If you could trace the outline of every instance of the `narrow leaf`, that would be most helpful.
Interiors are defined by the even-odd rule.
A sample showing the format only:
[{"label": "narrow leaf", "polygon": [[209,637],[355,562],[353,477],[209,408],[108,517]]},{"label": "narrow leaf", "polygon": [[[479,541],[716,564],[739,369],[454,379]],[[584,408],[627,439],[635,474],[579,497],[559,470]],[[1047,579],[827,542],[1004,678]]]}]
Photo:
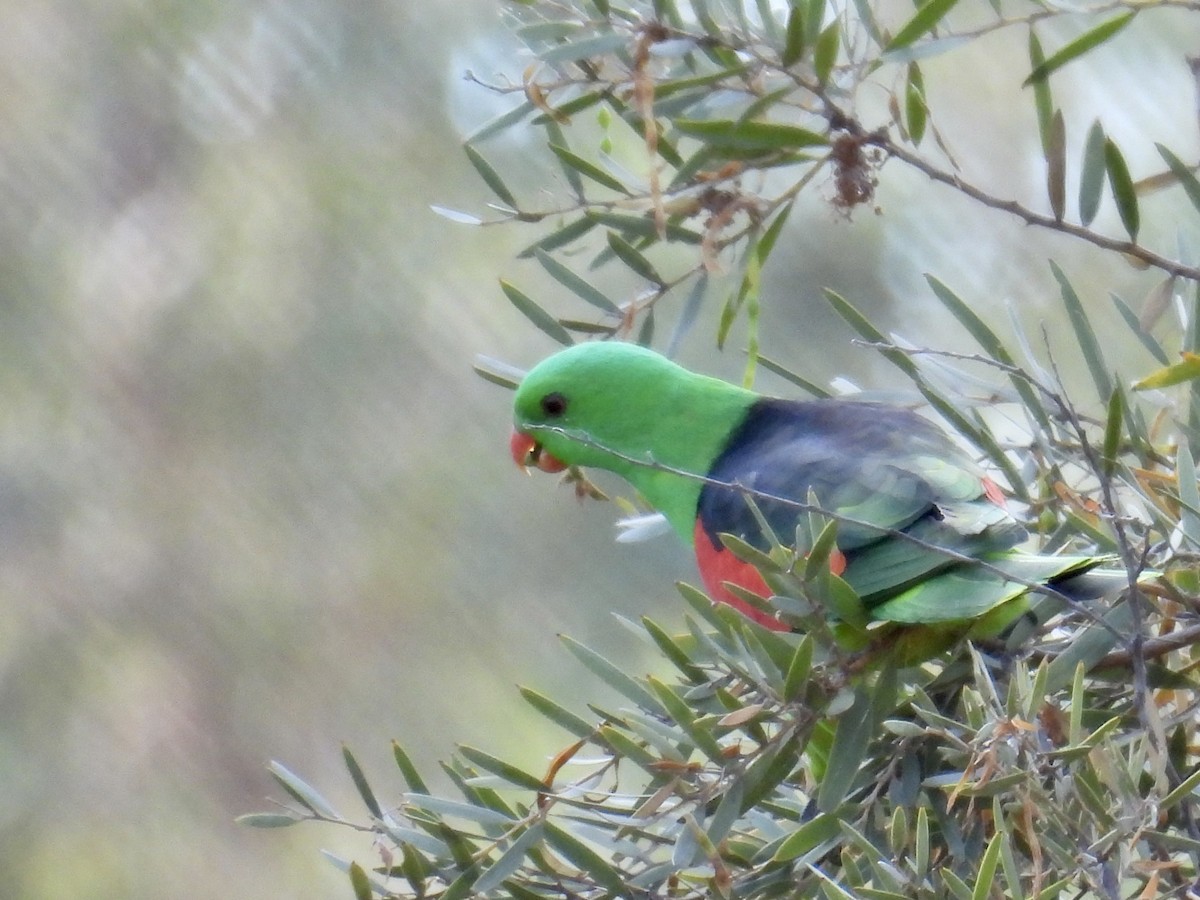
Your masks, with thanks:
[{"label": "narrow leaf", "polygon": [[[1053,101],[1048,80],[1042,79],[1034,83],[1034,100],[1040,138],[1044,154],[1047,153],[1050,142],[1051,121],[1054,109]],[[1037,71],[1045,62],[1045,56],[1040,42],[1035,31],[1031,28],[1029,36],[1029,53],[1032,70]]]},{"label": "narrow leaf", "polygon": [[475,226],[483,225],[484,220],[473,214],[434,204],[430,204],[430,210],[436,214],[450,221],[460,224]]},{"label": "narrow leaf", "polygon": [[624,880],[620,872],[604,859],[593,849],[559,826],[547,823],[545,827],[545,839],[557,852],[592,878],[599,885],[615,896],[624,896],[628,894]]},{"label": "narrow leaf", "polygon": [[806,36],[805,9],[803,3],[794,3],[790,9],[787,20],[785,44],[781,56],[781,63],[786,69],[802,59],[806,48],[805,41]]},{"label": "narrow leaf", "polygon": [[516,199],[497,172],[487,161],[470,143],[463,144],[463,149],[468,159],[487,186],[507,205],[514,210],[519,208]]},{"label": "narrow leaf", "polygon": [[238,816],[235,820],[236,824],[257,828],[277,828],[291,826],[303,820],[295,815],[286,813],[252,813]]},{"label": "narrow leaf", "polygon": [[544,828],[542,821],[538,821],[525,830],[496,860],[491,866],[482,872],[473,887],[473,891],[481,896],[496,888],[504,881],[516,873],[521,866],[529,850],[542,840]]},{"label": "narrow leaf", "polygon": [[675,665],[691,682],[699,684],[707,682],[707,677],[704,670],[695,665],[681,646],[656,623],[647,617],[642,617],[641,621],[643,626],[667,659]]},{"label": "narrow leaf", "polygon": [[825,145],[829,142],[825,135],[797,126],[772,122],[741,120],[677,119],[673,124],[678,131],[701,140],[712,146],[752,151],[789,150]]},{"label": "narrow leaf", "polygon": [[1103,448],[1103,467],[1105,476],[1111,478],[1117,464],[1119,448],[1122,435],[1123,407],[1123,398],[1121,389],[1118,385],[1113,391],[1108,406]]},{"label": "narrow leaf", "polygon": [[549,148],[558,158],[561,162],[593,181],[616,192],[631,196],[631,191],[618,179],[598,166],[586,160],[565,147],[550,143]]},{"label": "narrow leaf", "polygon": [[840,42],[840,28],[839,21],[835,19],[829,26],[822,30],[817,40],[814,52],[814,70],[819,84],[823,87],[827,84],[837,59]]},{"label": "narrow leaf", "polygon": [[999,860],[1001,844],[1006,838],[1004,832],[998,831],[991,838],[981,860],[976,877],[976,881],[972,895],[972,900],[988,900],[995,886],[994,881]]},{"label": "narrow leaf", "polygon": [[509,282],[502,279],[500,283],[502,290],[511,303],[538,328],[553,339],[564,345],[570,346],[575,342],[568,331],[550,314],[529,297]]},{"label": "narrow leaf", "polygon": [[1183,352],[1181,361],[1158,370],[1136,382],[1133,386],[1135,390],[1159,389],[1192,380],[1200,377],[1200,355],[1188,352]]},{"label": "narrow leaf", "polygon": [[1131,11],[1115,17],[1091,29],[1069,43],[1033,69],[1022,85],[1022,87],[1045,80],[1049,74],[1105,42],[1127,25],[1136,12]]},{"label": "narrow leaf", "polygon": [[828,767],[822,780],[817,795],[817,807],[825,813],[832,812],[845,798],[866,755],[873,726],[871,713],[872,703],[870,693],[861,684],[855,691],[853,705],[838,717],[833,745],[829,755]]},{"label": "narrow leaf", "polygon": [[356,900],[372,900],[373,894],[372,886],[366,872],[358,862],[351,862],[348,873]]},{"label": "narrow leaf", "polygon": [[1106,139],[1104,148],[1106,172],[1122,222],[1132,241],[1136,241],[1140,224],[1139,201],[1126,163],[1116,144],[1110,139]]},{"label": "narrow leaf", "polygon": [[[993,359],[1007,367],[1018,368],[1016,361],[990,326],[961,298],[945,284],[932,275],[927,275],[926,279],[936,296],[946,308],[967,330],[984,351]],[[1049,430],[1049,421],[1037,389],[1026,379],[1010,372],[1009,378],[1015,389],[1021,397],[1024,405],[1043,427]]]},{"label": "narrow leaf", "polygon": [[343,758],[353,782],[365,805],[372,816],[377,819],[382,818],[382,810],[361,768],[347,745],[343,744]]},{"label": "narrow leaf", "polygon": [[267,768],[269,772],[283,788],[295,799],[311,811],[319,816],[329,819],[340,820],[339,816],[325,799],[313,788],[278,761],[272,761]]},{"label": "narrow leaf", "polygon": [[518,787],[534,791],[544,790],[546,786],[542,780],[494,756],[476,748],[461,744],[458,749],[463,758],[475,766],[489,772]]},{"label": "narrow leaf", "polygon": [[514,825],[514,817],[494,809],[468,802],[453,800],[426,794],[407,793],[402,796],[402,801],[405,805],[439,815],[465,819],[483,825]]},{"label": "narrow leaf", "polygon": [[664,281],[649,260],[616,232],[610,231],[607,236],[608,246],[627,266],[637,274],[656,285],[663,285]]},{"label": "narrow leaf", "polygon": [[[837,312],[864,338],[871,343],[882,344],[892,343],[869,320],[842,296],[833,290],[826,288],[824,292],[827,299]],[[919,380],[919,371],[910,358],[897,349],[884,349],[880,351],[887,360],[899,368],[912,379]]]},{"label": "narrow leaf", "polygon": [[782,842],[776,850],[772,860],[776,862],[786,862],[801,856],[819,845],[837,838],[840,833],[839,818],[828,813],[821,813],[798,828]]},{"label": "narrow leaf", "polygon": [[1094,219],[1100,204],[1106,171],[1105,158],[1105,147],[1107,140],[1100,122],[1096,120],[1089,129],[1083,157],[1079,193],[1079,206],[1080,222],[1087,227]]},{"label": "narrow leaf", "polygon": [[505,130],[519,122],[536,109],[532,103],[526,100],[514,108],[503,113],[482,125],[465,139],[464,144],[466,146],[479,142],[495,134]]},{"label": "narrow leaf", "polygon": [[671,687],[652,676],[647,680],[663,707],[696,747],[718,765],[722,765],[724,761],[722,749],[710,730],[704,726],[696,724],[696,716],[683,699],[679,697]]},{"label": "narrow leaf", "polygon": [[920,67],[915,61],[908,65],[905,89],[905,105],[906,121],[910,139],[914,145],[919,145],[925,133],[928,113],[923,76]]},{"label": "narrow leaf", "polygon": [[577,737],[586,739],[594,736],[596,729],[594,725],[581,717],[572,713],[549,698],[530,688],[524,687],[518,687],[522,697],[536,710],[543,716]]},{"label": "narrow leaf", "polygon": [[534,250],[534,256],[547,272],[557,281],[585,301],[614,316],[621,316],[621,311],[618,306],[587,280],[577,274],[543,249],[538,248]]},{"label": "narrow leaf", "polygon": [[789,703],[797,700],[807,683],[811,672],[814,648],[811,636],[805,635],[797,644],[786,673],[783,699]]},{"label": "narrow leaf", "polygon": [[1196,210],[1200,212],[1200,181],[1195,173],[1195,169],[1186,165],[1170,150],[1162,144],[1155,144],[1156,147],[1170,169],[1184,189]]},{"label": "narrow leaf", "polygon": [[1099,342],[1078,296],[1066,275],[1056,263],[1051,260],[1050,265],[1053,273],[1060,286],[1062,299],[1075,333],[1078,344],[1083,354],[1100,399],[1106,402],[1112,394],[1113,384]]},{"label": "narrow leaf", "polygon": [[645,709],[653,711],[663,711],[662,707],[650,693],[622,670],[595,651],[564,634],[561,639],[568,650],[590,670],[618,692]]},{"label": "narrow leaf", "polygon": [[553,65],[604,56],[627,47],[629,43],[629,37],[621,32],[605,32],[597,35],[584,37],[576,41],[556,44],[552,48],[538,54],[542,62]]},{"label": "narrow leaf", "polygon": [[882,52],[892,51],[909,45],[937,26],[958,0],[929,0],[919,8],[915,14],[893,37],[882,49]]},{"label": "narrow leaf", "polygon": [[414,793],[429,793],[428,788],[415,767],[407,753],[398,742],[392,741],[394,759],[410,791]]},{"label": "narrow leaf", "polygon": [[1047,188],[1050,207],[1056,221],[1062,223],[1065,213],[1066,173],[1066,138],[1064,117],[1060,108],[1052,116],[1047,146],[1045,150],[1047,167]]},{"label": "narrow leaf", "polygon": [[573,242],[591,230],[597,223],[595,219],[585,215],[565,225],[558,227],[542,238],[522,250],[517,254],[517,258],[527,258],[535,254],[538,250],[549,251]]}]

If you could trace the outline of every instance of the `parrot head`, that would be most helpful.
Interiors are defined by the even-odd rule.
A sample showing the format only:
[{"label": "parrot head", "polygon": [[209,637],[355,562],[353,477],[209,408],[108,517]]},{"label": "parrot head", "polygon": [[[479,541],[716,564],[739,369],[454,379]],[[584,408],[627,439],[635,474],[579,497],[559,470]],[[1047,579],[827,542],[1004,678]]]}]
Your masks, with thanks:
[{"label": "parrot head", "polygon": [[535,366],[521,382],[514,399],[514,430],[509,446],[515,462],[525,468],[534,467],[547,472],[559,472],[572,465],[613,468],[618,458],[603,448],[612,448],[629,454],[644,446],[657,394],[677,366],[655,353],[632,344],[616,342],[592,342],[575,345],[557,353]]}]

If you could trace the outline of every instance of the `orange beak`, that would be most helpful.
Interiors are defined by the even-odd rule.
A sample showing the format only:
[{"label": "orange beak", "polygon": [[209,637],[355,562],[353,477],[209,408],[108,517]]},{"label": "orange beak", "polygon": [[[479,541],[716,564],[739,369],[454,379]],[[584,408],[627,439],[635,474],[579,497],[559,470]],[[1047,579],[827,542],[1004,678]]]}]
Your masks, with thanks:
[{"label": "orange beak", "polygon": [[510,439],[510,450],[513,458],[517,465],[527,470],[531,466],[535,467],[544,472],[553,473],[564,471],[568,466],[544,450],[533,437],[515,430]]}]

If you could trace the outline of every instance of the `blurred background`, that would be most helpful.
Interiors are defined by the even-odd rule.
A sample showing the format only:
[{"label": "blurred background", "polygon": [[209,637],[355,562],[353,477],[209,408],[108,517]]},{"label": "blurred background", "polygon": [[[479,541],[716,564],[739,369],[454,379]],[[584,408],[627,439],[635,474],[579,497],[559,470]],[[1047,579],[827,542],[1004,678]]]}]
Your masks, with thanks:
[{"label": "blurred background", "polygon": [[[282,794],[263,767],[277,758],[312,782],[348,817],[365,818],[341,760],[342,741],[352,747],[383,800],[400,789],[389,742],[399,738],[429,776],[460,741],[542,768],[566,740],[525,710],[513,686],[526,683],[581,711],[596,691],[554,638],[564,631],[636,670],[651,656],[611,615],[678,623],[683,609],[671,582],[692,576],[687,554],[668,539],[629,547],[612,542],[612,505],[578,504],[550,478],[523,479],[507,455],[508,394],[471,373],[478,352],[526,367],[555,348],[506,303],[495,282],[503,274],[564,314],[581,310],[513,254],[538,234],[524,227],[470,228],[431,214],[431,203],[485,215],[490,196],[458,149],[462,137],[515,102],[463,77],[518,80],[527,61],[504,30],[496,1],[336,3],[325,0],[36,0],[5,4],[0,40],[0,664],[0,883],[7,898],[349,897],[345,879],[317,850],[374,862],[369,841],[344,829],[308,826],[264,833],[233,824]],[[829,206],[831,184],[796,211],[765,285],[764,351],[820,382],[845,374],[867,387],[888,383],[886,367],[860,348],[819,297],[829,285],[911,340],[970,350],[930,297],[921,275],[934,271],[1006,333],[1005,302],[1058,330],[1057,290],[1045,263],[1053,255],[1074,278],[1100,325],[1111,318],[1110,289],[1137,305],[1160,278],[1131,268],[1096,272],[1089,248],[984,211],[894,165],[884,169],[877,216],[860,210],[851,221]],[[1139,178],[1163,169],[1154,141],[1199,159],[1194,86],[1184,56],[1197,51],[1197,17],[1179,11],[1140,19],[1088,66],[1055,74],[1055,95],[1068,111],[1069,159],[1077,159],[1089,123],[1100,114]],[[981,41],[966,80],[961,55],[928,63],[931,103],[960,163],[978,184],[1046,208],[1031,98],[1017,88],[1027,69],[1024,31]],[[483,147],[497,168],[522,166],[526,196],[560,189],[554,167],[533,156],[542,136],[514,132]],[[717,374],[740,372],[738,343],[715,355],[715,305],[682,345],[684,361]],[[1180,218],[1191,211],[1174,190],[1144,202],[1143,239],[1174,253]],[[1146,371],[1147,359],[1113,350],[1126,373]],[[1096,224],[1121,234],[1110,201]],[[1042,33],[1056,47],[1081,26]],[[763,390],[789,391],[763,375]]]}]

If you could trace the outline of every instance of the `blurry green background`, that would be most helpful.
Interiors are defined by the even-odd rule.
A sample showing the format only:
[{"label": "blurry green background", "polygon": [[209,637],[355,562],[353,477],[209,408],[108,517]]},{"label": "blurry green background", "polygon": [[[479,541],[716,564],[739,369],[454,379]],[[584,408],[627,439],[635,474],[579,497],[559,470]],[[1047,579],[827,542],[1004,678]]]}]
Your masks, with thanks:
[{"label": "blurry green background", "polygon": [[[581,312],[513,253],[537,235],[528,229],[459,226],[428,211],[432,203],[484,214],[490,197],[457,147],[463,135],[514,103],[463,78],[518,79],[525,64],[491,0],[428,2],[38,0],[5,4],[0,39],[0,865],[3,897],[348,897],[346,882],[317,848],[372,862],[369,840],[340,828],[249,831],[232,821],[282,795],[263,768],[274,757],[311,781],[350,817],[364,818],[341,761],[341,741],[352,746],[383,800],[400,789],[388,742],[400,738],[427,772],[461,740],[541,766],[565,741],[524,709],[512,685],[525,682],[581,710],[595,691],[554,639],[565,631],[632,667],[651,657],[610,615],[650,613],[670,624],[682,613],[671,582],[692,572],[685,552],[668,540],[627,547],[612,543],[612,507],[577,504],[549,478],[522,479],[507,456],[508,394],[471,374],[477,352],[527,366],[554,348],[504,301],[495,279],[505,274],[563,313]],[[920,275],[933,270],[1003,329],[1010,299],[1035,323],[1059,315],[1044,259],[1053,254],[1088,293],[1099,322],[1111,321],[1108,289],[1137,303],[1158,279],[1130,268],[1095,272],[1090,249],[980,210],[893,164],[885,169],[878,216],[860,210],[850,222],[828,205],[829,185],[798,210],[767,279],[764,350],[820,381],[846,373],[871,386],[888,375],[821,303],[819,289],[831,285],[910,339],[954,347],[960,336],[937,312]],[[1192,80],[1182,57],[1197,46],[1196,17],[1170,14],[1136,24],[1089,69],[1055,76],[1075,160],[1088,124],[1101,113],[1139,177],[1162,169],[1152,142],[1165,141],[1185,160],[1199,157]],[[1020,91],[1025,34],[1006,33],[982,42],[965,81],[960,57],[928,64],[933,106],[965,169],[984,186],[1045,201],[1030,97]],[[541,136],[513,133],[483,147],[499,168],[520,167],[535,206],[560,185],[536,151]],[[707,371],[735,375],[742,364],[736,346],[714,359],[712,314],[685,341],[682,357]],[[1143,235],[1172,249],[1185,204],[1169,194],[1146,201]],[[1099,224],[1121,233],[1110,202]]]}]

